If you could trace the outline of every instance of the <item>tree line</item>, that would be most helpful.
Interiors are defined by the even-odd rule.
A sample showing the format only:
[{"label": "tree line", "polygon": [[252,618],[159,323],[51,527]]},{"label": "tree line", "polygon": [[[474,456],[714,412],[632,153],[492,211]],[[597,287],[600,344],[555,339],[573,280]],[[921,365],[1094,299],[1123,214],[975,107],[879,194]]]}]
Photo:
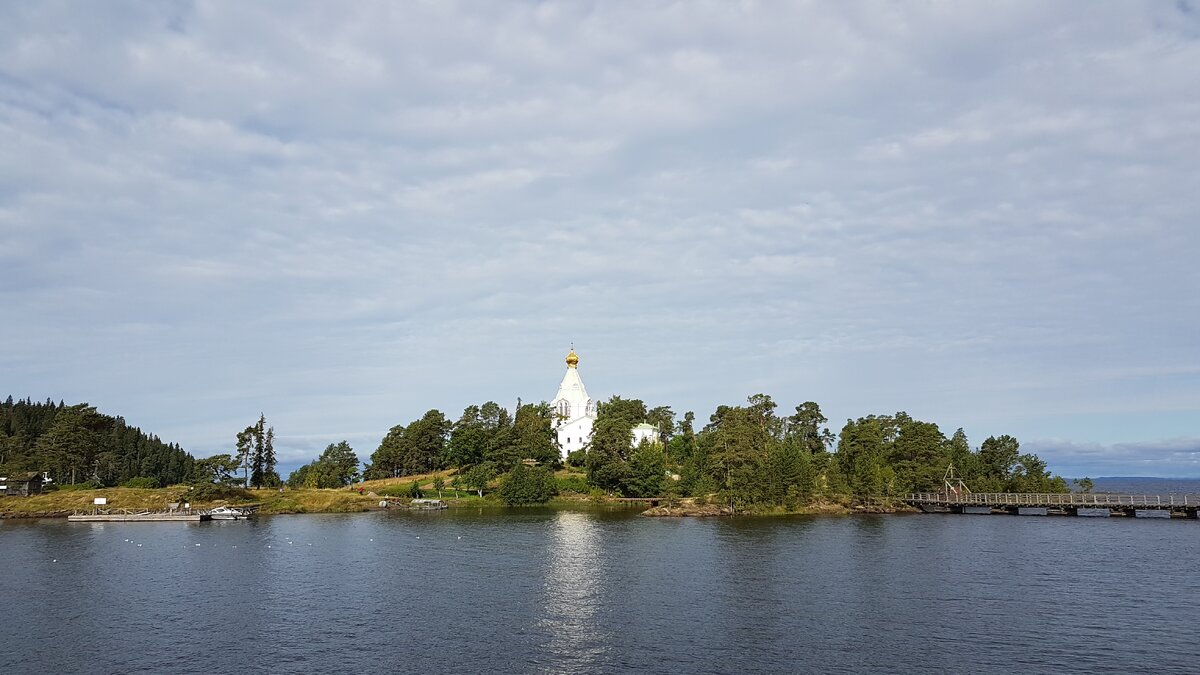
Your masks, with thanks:
[{"label": "tree line", "polygon": [[[679,418],[669,406],[648,407],[644,401],[615,396],[600,404],[589,445],[568,457],[565,463],[586,474],[586,488],[621,496],[715,498],[736,508],[794,508],[817,499],[840,497],[899,497],[907,492],[942,490],[946,468],[952,464],[974,491],[1066,492],[1066,481],[1047,472],[1046,463],[1034,454],[1021,453],[1019,442],[1009,435],[990,437],[974,450],[961,427],[948,437],[935,423],[918,420],[904,412],[851,419],[834,435],[818,404],[809,400],[782,414],[772,397],[756,393],[741,405],[719,405],[700,429],[692,411]],[[456,469],[460,483],[481,494],[497,475],[514,482],[513,469],[531,462],[547,472],[562,468],[561,457],[554,431],[554,413],[546,403],[522,405],[512,417],[506,409],[491,401],[467,407],[454,423],[436,409],[409,423],[392,427],[371,457],[364,478],[400,477],[447,469]],[[633,427],[646,421],[658,430],[657,438],[632,445]],[[545,481],[522,468],[518,477],[523,481]]]},{"label": "tree line", "polygon": [[[669,406],[650,407],[643,401],[615,396],[599,404],[591,440],[585,449],[572,454],[565,463],[586,476],[571,478],[571,489],[635,497],[690,497],[719,500],[736,508],[794,508],[817,499],[841,496],[896,497],[909,492],[938,490],[950,463],[974,491],[1045,492],[1067,491],[1066,481],[1050,473],[1037,455],[1021,452],[1019,442],[1008,434],[989,438],[973,449],[961,427],[948,437],[935,423],[918,420],[903,412],[848,419],[836,437],[817,403],[808,401],[783,414],[770,396],[756,393],[741,405],[719,405],[702,427],[690,411],[679,419]],[[10,397],[0,405],[0,472],[49,471],[59,484],[163,486],[184,483],[230,487],[274,487],[283,484],[276,470],[275,434],[264,415],[237,434],[232,452],[199,459],[87,404],[15,401]],[[552,472],[564,466],[554,430],[555,413],[547,403],[518,405],[515,415],[493,401],[467,407],[454,422],[437,409],[388,430],[360,475],[358,457],[346,441],[329,445],[318,458],[294,471],[285,482],[292,487],[337,488],[362,479],[401,477],[454,469],[456,484],[482,495],[498,476],[514,504],[554,494]],[[632,428],[646,421],[659,431],[653,440],[632,445]]]},{"label": "tree line", "polygon": [[177,445],[162,441],[158,437],[126,424],[125,419],[102,414],[88,404],[67,405],[63,402],[15,400],[10,395],[0,406],[0,473],[12,473],[24,471],[49,472],[57,484],[90,483],[97,486],[118,485],[133,481],[142,486],[166,485],[184,482],[195,472],[195,459]]}]

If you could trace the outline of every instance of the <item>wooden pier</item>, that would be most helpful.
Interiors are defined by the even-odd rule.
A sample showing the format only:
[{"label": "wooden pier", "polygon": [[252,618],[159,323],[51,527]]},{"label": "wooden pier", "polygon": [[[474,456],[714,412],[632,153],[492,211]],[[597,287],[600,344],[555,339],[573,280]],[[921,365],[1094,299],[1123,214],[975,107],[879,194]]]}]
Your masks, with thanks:
[{"label": "wooden pier", "polygon": [[926,512],[944,512],[973,514],[1004,513],[1019,515],[1068,515],[1092,517],[1123,516],[1143,518],[1196,518],[1200,505],[1200,495],[1152,495],[1061,493],[977,493],[950,490],[942,492],[908,494],[903,501]]},{"label": "wooden pier", "polygon": [[211,520],[211,516],[206,512],[198,511],[181,511],[177,510],[161,512],[139,511],[134,511],[122,509],[113,509],[111,510],[97,510],[87,513],[78,512],[68,516],[68,522],[198,522]]}]

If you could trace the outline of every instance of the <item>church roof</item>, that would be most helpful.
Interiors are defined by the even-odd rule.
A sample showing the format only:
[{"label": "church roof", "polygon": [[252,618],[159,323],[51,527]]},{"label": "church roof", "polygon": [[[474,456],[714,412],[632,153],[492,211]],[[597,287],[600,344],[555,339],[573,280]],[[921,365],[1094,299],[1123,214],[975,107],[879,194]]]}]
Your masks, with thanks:
[{"label": "church roof", "polygon": [[554,401],[565,400],[570,403],[573,411],[572,417],[576,416],[574,411],[578,410],[582,414],[590,400],[577,368],[579,358],[572,348],[566,359],[567,368]]}]

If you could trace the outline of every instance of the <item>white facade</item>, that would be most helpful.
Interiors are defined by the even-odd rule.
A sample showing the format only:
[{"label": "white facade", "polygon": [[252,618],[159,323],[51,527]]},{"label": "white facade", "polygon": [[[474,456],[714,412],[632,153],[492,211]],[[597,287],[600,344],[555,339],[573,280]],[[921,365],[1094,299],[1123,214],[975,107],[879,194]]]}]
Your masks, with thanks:
[{"label": "white facade", "polygon": [[596,418],[596,404],[588,395],[577,370],[578,357],[573,350],[566,357],[567,369],[555,398],[551,404],[555,417],[555,429],[564,460],[569,453],[581,449],[590,441],[594,422]]},{"label": "white facade", "polygon": [[631,447],[636,448],[644,441],[651,443],[661,443],[658,430],[655,426],[647,423],[642,423],[633,427],[632,432],[632,443]]}]

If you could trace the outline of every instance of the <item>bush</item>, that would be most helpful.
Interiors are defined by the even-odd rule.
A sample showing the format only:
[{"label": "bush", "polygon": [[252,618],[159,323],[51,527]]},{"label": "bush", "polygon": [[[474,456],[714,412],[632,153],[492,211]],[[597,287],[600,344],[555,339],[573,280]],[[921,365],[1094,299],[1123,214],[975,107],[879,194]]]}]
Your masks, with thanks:
[{"label": "bush", "polygon": [[395,484],[373,490],[376,494],[381,496],[404,497],[410,497],[411,485],[403,484]]},{"label": "bush", "polygon": [[409,486],[408,496],[414,499],[422,498],[423,494],[419,485],[419,481],[415,481]]},{"label": "bush", "polygon": [[587,456],[585,450],[581,449],[572,452],[568,454],[566,462],[569,466],[576,468],[584,468],[586,465],[586,460]]},{"label": "bush", "polygon": [[546,469],[538,467],[530,467],[519,463],[511,472],[504,477],[500,489],[500,495],[505,504],[511,506],[520,506],[542,504],[547,503],[557,492],[557,486],[553,475]]},{"label": "bush", "polygon": [[568,492],[583,494],[587,494],[590,488],[585,476],[576,474],[556,478],[557,489],[559,493]]},{"label": "bush", "polygon": [[160,487],[158,479],[154,477],[135,477],[126,481],[122,486],[127,488],[154,489]]}]

